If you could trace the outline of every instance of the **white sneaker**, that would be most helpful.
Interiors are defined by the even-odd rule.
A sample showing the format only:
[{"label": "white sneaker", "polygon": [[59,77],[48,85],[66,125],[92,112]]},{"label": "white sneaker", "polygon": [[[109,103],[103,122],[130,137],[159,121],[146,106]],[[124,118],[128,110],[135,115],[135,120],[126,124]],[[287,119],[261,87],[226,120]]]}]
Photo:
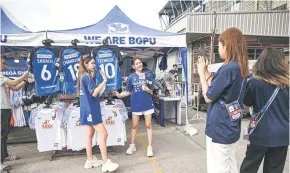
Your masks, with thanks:
[{"label": "white sneaker", "polygon": [[106,172],[112,172],[116,170],[119,166],[118,164],[112,162],[111,160],[107,159],[106,163],[104,163],[102,167],[102,171],[103,173]]},{"label": "white sneaker", "polygon": [[148,146],[147,149],[147,157],[153,157],[154,156],[153,151],[153,150],[152,146]]},{"label": "white sneaker", "polygon": [[126,154],[130,155],[134,153],[136,151],[136,147],[135,144],[130,144],[129,148],[127,149]]},{"label": "white sneaker", "polygon": [[95,167],[99,167],[103,165],[103,164],[102,160],[97,160],[96,156],[95,158],[94,156],[92,160],[86,160],[86,162],[84,167],[85,169],[89,169]]}]

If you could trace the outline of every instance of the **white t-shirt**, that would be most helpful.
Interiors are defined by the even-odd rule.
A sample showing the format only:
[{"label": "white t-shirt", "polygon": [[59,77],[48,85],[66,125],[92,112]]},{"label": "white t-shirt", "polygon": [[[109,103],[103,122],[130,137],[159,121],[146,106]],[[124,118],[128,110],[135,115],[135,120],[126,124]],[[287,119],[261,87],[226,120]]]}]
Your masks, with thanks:
[{"label": "white t-shirt", "polygon": [[[72,149],[74,151],[78,151],[82,150],[86,148],[86,126],[81,125],[78,123],[80,120],[80,107],[71,107],[70,116],[69,114],[67,125],[67,147],[68,149]],[[95,134],[92,141],[92,147],[96,145],[96,132]]]},{"label": "white t-shirt", "polygon": [[0,79],[1,91],[0,95],[1,99],[1,109],[10,109],[12,108],[11,105],[8,95],[8,89],[6,85],[5,86],[5,82],[9,79],[3,75],[1,71],[0,73]]},{"label": "white t-shirt", "polygon": [[[124,146],[125,144],[126,138],[125,123],[123,122],[123,118],[121,115],[121,114],[118,109],[114,108],[114,105],[103,105],[101,109],[101,111],[103,123],[107,131],[108,135],[107,142],[107,146]],[[99,144],[99,136],[98,138],[98,146]]]},{"label": "white t-shirt", "polygon": [[[42,108],[44,109],[39,109],[36,116],[35,117],[35,127],[38,144],[38,150],[41,152],[57,150],[62,150],[63,136],[62,129],[61,131],[60,124],[61,122],[57,115],[57,114],[54,108]],[[50,125],[52,127],[45,127],[46,125]]]}]

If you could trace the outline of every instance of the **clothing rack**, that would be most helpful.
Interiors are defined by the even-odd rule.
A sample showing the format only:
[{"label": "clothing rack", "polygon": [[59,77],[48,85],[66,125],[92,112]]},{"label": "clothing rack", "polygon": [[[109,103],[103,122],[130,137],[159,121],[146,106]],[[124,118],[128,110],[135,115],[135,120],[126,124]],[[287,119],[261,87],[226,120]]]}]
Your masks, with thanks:
[{"label": "clothing rack", "polygon": [[[77,155],[86,155],[85,149],[80,151],[65,150],[67,149],[65,148],[62,149],[64,150],[58,150],[52,151],[51,155],[49,156],[49,160],[52,161],[54,157],[68,156]],[[55,100],[64,102],[68,105],[69,104],[73,102],[71,101],[75,101],[79,99],[76,95],[60,95],[62,96],[58,96]],[[50,39],[43,40],[43,45],[49,47],[52,45],[50,44],[55,42],[54,41]],[[71,41],[71,43],[73,46],[77,46],[77,43],[80,43],[80,41],[76,39],[75,39]],[[115,154],[114,150],[114,146],[112,147],[107,147],[107,151],[110,152],[112,152],[113,156]],[[93,149],[93,154],[100,153],[100,152],[99,148],[95,146]],[[105,38],[102,42],[103,45],[108,45],[108,40],[106,39]],[[112,100],[112,93],[109,94],[111,94],[108,100],[109,105],[110,104]]]},{"label": "clothing rack", "polygon": [[[62,149],[64,150],[56,150],[52,151],[50,155],[49,156],[49,160],[51,161],[56,157],[71,156],[82,155],[86,155],[86,150],[84,149],[80,151],[76,151],[68,150],[65,148]],[[62,95],[56,98],[56,100],[60,101],[64,101],[66,103],[72,103],[77,100],[77,97],[74,95]],[[100,153],[100,150],[98,146],[94,146],[92,150],[94,155]],[[115,147],[113,146],[109,147],[107,147],[107,151],[112,153],[112,155],[115,155]]]}]

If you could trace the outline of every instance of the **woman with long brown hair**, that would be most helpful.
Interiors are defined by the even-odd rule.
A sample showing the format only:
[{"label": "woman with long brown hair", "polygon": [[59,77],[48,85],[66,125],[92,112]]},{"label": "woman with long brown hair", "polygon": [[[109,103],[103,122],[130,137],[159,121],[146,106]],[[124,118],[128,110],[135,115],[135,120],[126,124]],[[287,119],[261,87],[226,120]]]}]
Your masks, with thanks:
[{"label": "woman with long brown hair", "polygon": [[[262,53],[253,68],[253,78],[248,81],[244,102],[245,106],[253,106],[254,114],[251,119],[257,117],[259,122],[255,125],[256,127],[249,136],[249,144],[247,147],[246,155],[243,161],[240,171],[242,173],[256,173],[258,170],[263,159],[264,159],[263,172],[266,173],[282,173],[284,168],[289,142],[289,69],[286,63],[284,63],[284,56],[280,50],[271,48],[267,48]],[[268,109],[264,109],[263,113],[259,113],[265,105],[269,105]],[[278,90],[277,95],[272,97],[275,90]],[[267,104],[268,100],[270,104]]]},{"label": "woman with long brown hair", "polygon": [[[82,125],[86,125],[87,129],[86,140],[86,145],[87,159],[84,168],[89,169],[89,168],[102,166],[102,172],[108,172],[106,171],[113,172],[118,168],[118,164],[112,162],[111,160],[107,159],[107,147],[106,143],[107,137],[107,132],[105,126],[103,125],[100,104],[99,97],[99,93],[106,87],[107,77],[102,71],[101,74],[103,78],[103,82],[96,86],[95,65],[95,61],[93,57],[85,55],[80,58],[80,63],[78,75],[78,82],[77,93],[80,97],[80,122]],[[100,140],[100,149],[102,157],[103,162],[98,160],[92,156],[92,139],[95,133],[97,132],[99,136]]]},{"label": "woman with long brown hair", "polygon": [[151,96],[152,90],[154,86],[153,78],[153,74],[149,72],[145,72],[143,68],[143,64],[141,60],[137,57],[135,57],[132,62],[132,66],[135,71],[135,73],[130,74],[127,80],[127,87],[126,91],[120,93],[116,92],[114,93],[117,97],[121,98],[126,97],[131,95],[131,105],[130,103],[132,114],[132,122],[131,139],[131,143],[129,147],[126,152],[129,155],[133,154],[136,150],[135,140],[139,124],[139,120],[140,116],[144,115],[145,119],[145,125],[147,129],[148,142],[147,153],[148,158],[154,156],[153,152],[152,143],[152,115],[154,112],[154,108],[153,101]]},{"label": "woman with long brown hair", "polygon": [[202,92],[206,102],[209,103],[207,113],[206,132],[207,167],[208,173],[239,173],[235,154],[237,146],[237,142],[240,138],[241,126],[241,108],[243,104],[243,98],[246,86],[246,80],[248,73],[248,57],[246,41],[241,31],[236,28],[229,28],[222,33],[219,37],[219,52],[220,58],[225,61],[222,66],[215,74],[212,79],[207,82],[208,74],[205,58],[201,57],[198,61],[198,71],[202,88]]}]

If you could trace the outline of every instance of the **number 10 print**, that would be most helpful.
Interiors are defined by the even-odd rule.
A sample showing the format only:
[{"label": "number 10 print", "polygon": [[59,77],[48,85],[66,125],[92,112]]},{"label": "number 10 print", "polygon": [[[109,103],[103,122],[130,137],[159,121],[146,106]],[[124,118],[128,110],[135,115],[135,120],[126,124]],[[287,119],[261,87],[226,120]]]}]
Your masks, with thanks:
[{"label": "number 10 print", "polygon": [[[116,74],[114,65],[111,63],[105,63],[107,64],[102,64],[100,65],[101,71],[105,72],[106,75],[108,79],[110,79],[114,78]],[[109,68],[111,68],[111,74],[109,74]]]}]

